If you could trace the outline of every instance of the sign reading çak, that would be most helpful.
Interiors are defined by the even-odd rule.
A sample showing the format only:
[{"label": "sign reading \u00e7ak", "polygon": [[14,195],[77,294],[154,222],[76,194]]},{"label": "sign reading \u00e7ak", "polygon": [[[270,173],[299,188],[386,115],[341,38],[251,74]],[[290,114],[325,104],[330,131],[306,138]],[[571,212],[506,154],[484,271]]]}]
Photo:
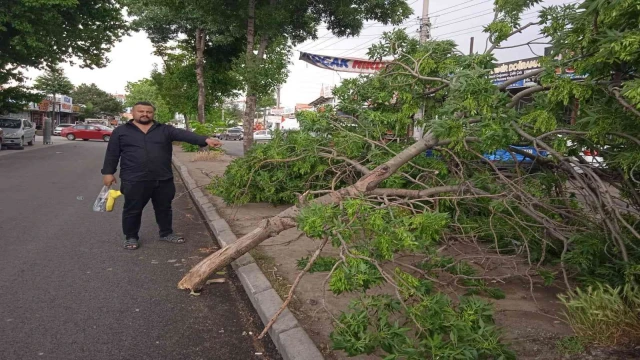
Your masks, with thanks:
[{"label": "sign reading \u00e7ak", "polygon": [[366,74],[373,74],[385,68],[389,62],[351,58],[335,57],[301,52],[299,59],[315,66],[329,70],[347,72]]}]

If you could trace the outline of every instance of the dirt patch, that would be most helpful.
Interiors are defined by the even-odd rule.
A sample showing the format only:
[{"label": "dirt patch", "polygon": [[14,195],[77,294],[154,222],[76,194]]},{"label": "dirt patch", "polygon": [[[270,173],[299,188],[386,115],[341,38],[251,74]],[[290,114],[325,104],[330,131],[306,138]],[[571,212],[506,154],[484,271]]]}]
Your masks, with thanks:
[{"label": "dirt patch", "polygon": [[[525,277],[501,278],[515,269],[519,272],[524,272],[528,265],[523,258],[500,259],[488,257],[480,246],[469,244],[461,244],[451,249],[449,255],[457,259],[463,258],[485,276],[493,276],[497,279],[489,284],[504,291],[506,298],[501,300],[490,300],[495,304],[497,324],[504,329],[504,338],[518,355],[519,359],[538,360],[565,359],[557,352],[556,341],[573,333],[563,320],[562,312],[563,307],[556,296],[564,290],[554,286],[545,286],[539,282],[531,282]],[[327,359],[347,359],[344,353],[330,350],[329,334],[333,329],[333,317],[337,317],[342,309],[346,308],[354,295],[335,296],[322,287],[328,273],[308,273],[300,283],[290,307],[302,325]],[[297,260],[311,255],[319,246],[319,242],[305,237],[297,229],[290,229],[266,241],[251,252],[254,258],[281,297],[286,297],[293,282],[300,271],[297,267]],[[261,220],[271,217],[284,210],[288,206],[274,206],[267,204],[249,204],[241,206],[227,206],[221,198],[208,194],[209,199],[237,236],[241,237],[254,229]],[[210,161],[191,161],[192,154],[182,152],[179,148],[174,147],[175,154],[187,167],[190,174],[200,187],[208,184],[212,176],[223,175],[226,166],[234,159],[226,155]],[[391,288],[383,287],[370,290],[370,294],[391,293]],[[326,247],[323,256],[337,256],[337,250]],[[362,360],[381,359],[377,356],[361,356],[348,358]],[[459,291],[448,288],[441,290],[453,295]],[[410,258],[403,261],[410,263]]]}]

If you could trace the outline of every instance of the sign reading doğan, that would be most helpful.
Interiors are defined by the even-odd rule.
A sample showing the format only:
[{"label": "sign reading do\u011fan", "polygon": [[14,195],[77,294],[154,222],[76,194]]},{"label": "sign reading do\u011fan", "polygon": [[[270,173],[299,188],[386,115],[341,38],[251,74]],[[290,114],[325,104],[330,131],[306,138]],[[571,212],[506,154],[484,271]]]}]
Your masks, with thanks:
[{"label": "sign reading do\u011fan", "polygon": [[[495,85],[499,85],[510,79],[541,68],[538,57],[532,58],[497,64],[495,68],[491,71],[490,77]],[[530,79],[523,79],[507,87],[510,88],[526,87],[536,84]]]}]

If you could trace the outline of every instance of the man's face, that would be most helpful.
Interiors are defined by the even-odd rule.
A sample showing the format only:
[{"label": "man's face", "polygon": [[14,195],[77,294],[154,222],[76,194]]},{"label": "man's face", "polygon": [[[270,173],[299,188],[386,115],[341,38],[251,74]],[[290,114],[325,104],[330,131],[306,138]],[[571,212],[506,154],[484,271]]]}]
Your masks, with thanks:
[{"label": "man's face", "polygon": [[137,105],[132,109],[134,121],[144,125],[148,124],[152,122],[154,118],[154,110],[152,106],[141,105]]}]

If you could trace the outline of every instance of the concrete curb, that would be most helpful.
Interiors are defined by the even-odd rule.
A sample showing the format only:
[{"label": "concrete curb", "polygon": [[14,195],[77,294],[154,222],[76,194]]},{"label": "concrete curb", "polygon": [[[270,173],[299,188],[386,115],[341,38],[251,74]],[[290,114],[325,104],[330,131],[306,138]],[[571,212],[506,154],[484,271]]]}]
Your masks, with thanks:
[{"label": "concrete curb", "polygon": [[[231,264],[238,276],[250,300],[257,311],[262,321],[266,325],[271,318],[283,304],[282,300],[273,288],[269,281],[259,268],[250,254],[246,253]],[[318,360],[325,359],[308,335],[291,312],[287,308],[279,317],[269,331],[270,336],[284,360]],[[220,246],[223,247],[235,242],[237,238],[226,221],[222,218],[190,175],[186,166],[182,164],[177,157],[173,156],[172,160],[187,188],[191,189],[190,195],[206,219],[208,225],[214,234]]]}]

